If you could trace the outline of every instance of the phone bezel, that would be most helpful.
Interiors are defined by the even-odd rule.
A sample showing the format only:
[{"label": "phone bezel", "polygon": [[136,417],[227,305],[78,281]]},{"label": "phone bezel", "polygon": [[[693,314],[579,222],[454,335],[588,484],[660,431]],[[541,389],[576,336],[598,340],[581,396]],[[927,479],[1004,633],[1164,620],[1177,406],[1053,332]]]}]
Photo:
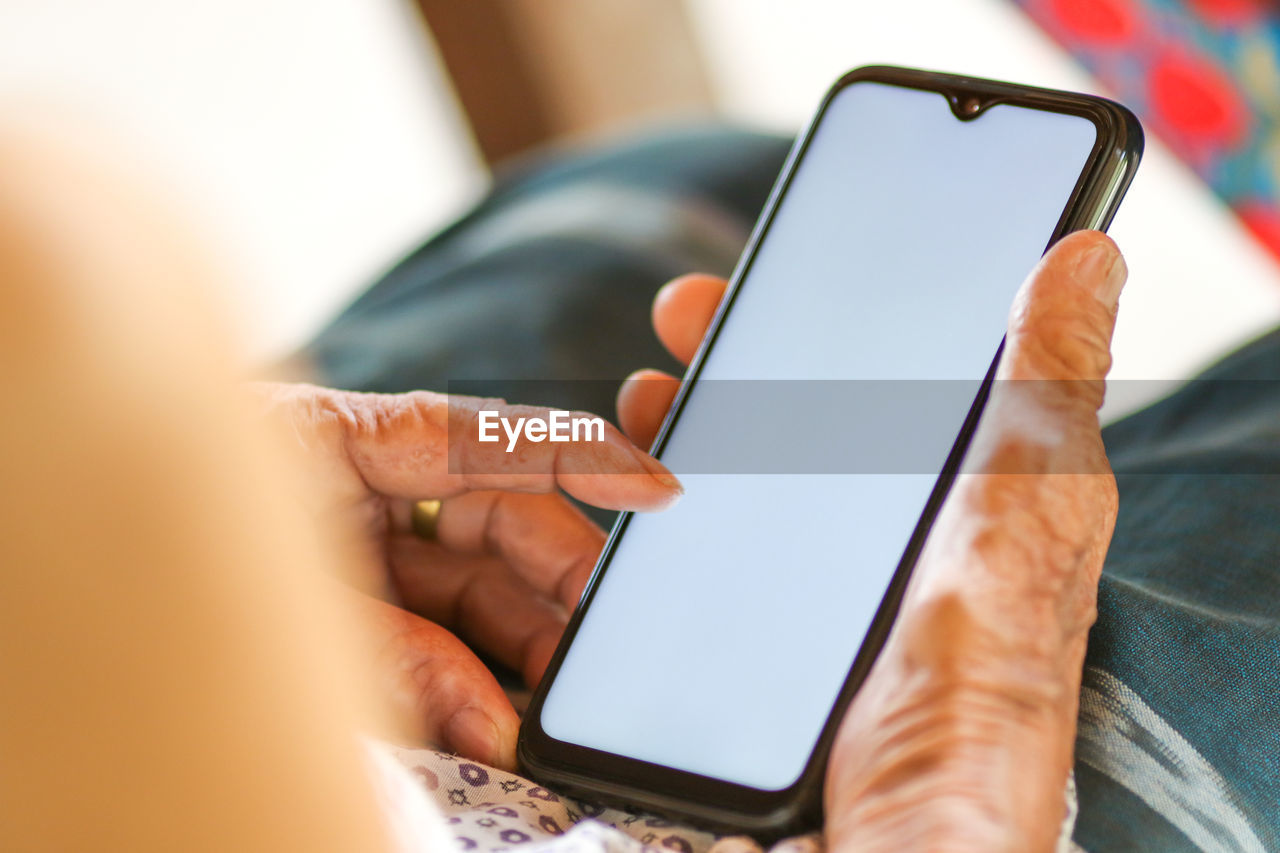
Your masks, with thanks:
[{"label": "phone bezel", "polygon": [[[845,710],[884,643],[923,543],[955,478],[987,398],[1004,343],[1002,339],[986,377],[948,457],[802,774],[793,785],[775,792],[757,789],[554,739],[542,729],[540,717],[543,701],[632,516],[625,512],[618,519],[543,678],[532,697],[522,723],[518,745],[519,763],[535,778],[597,800],[684,818],[713,829],[773,836],[814,825],[821,820],[821,792],[827,754]],[[660,453],[698,378],[706,356],[716,340],[800,162],[834,97],[850,85],[870,82],[936,92],[948,99],[958,120],[976,120],[995,104],[1009,104],[1079,116],[1094,122],[1098,138],[1045,249],[1069,232],[1089,228],[1106,230],[1136,170],[1143,148],[1142,129],[1135,116],[1121,105],[1099,97],[955,75],[888,66],[866,66],[847,73],[833,85],[793,146],[730,281],[729,287],[652,446],[653,453]],[[970,115],[962,115],[959,104],[976,97],[980,107]]]}]

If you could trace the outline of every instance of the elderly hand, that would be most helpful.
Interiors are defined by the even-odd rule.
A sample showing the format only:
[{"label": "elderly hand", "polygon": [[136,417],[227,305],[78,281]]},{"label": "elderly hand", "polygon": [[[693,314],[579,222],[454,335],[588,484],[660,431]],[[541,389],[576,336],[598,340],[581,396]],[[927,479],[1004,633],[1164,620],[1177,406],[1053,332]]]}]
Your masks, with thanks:
[{"label": "elderly hand", "polygon": [[[258,387],[272,411],[304,447],[304,462],[312,468],[311,496],[316,513],[341,526],[356,523],[379,596],[365,604],[381,648],[380,663],[400,710],[418,725],[423,738],[495,766],[514,769],[518,717],[495,678],[459,636],[520,672],[532,686],[541,676],[604,543],[604,534],[556,489],[592,504],[610,509],[658,510],[679,499],[680,485],[665,469],[609,425],[603,442],[523,443],[517,453],[506,453],[506,442],[479,443],[476,413],[481,407],[511,417],[547,414],[542,410],[425,392],[397,395],[359,394],[303,385],[264,384]],[[413,534],[410,509],[417,500],[442,499],[433,542]]]},{"label": "elderly hand", "polygon": [[[959,477],[929,537],[887,644],[846,715],[832,752],[826,784],[826,837],[834,851],[1051,850],[1064,815],[1064,788],[1071,765],[1078,697],[1087,633],[1095,617],[1096,588],[1118,505],[1115,486],[1104,451],[1097,416],[1110,363],[1109,347],[1126,268],[1114,244],[1098,232],[1071,235],[1049,251],[1017,295],[999,372],[998,383]],[[658,295],[653,314],[658,333],[673,354],[686,361],[692,356],[725,288],[722,280],[693,275],[673,282]],[[645,370],[627,381],[619,395],[620,422],[638,445],[651,441],[677,385],[672,377]]]}]

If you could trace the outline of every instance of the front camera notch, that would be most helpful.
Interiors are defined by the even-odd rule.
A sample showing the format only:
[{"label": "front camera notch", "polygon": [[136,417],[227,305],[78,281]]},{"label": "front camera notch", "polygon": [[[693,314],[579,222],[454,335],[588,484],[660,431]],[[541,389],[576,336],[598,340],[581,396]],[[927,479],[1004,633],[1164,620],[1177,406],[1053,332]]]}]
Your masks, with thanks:
[{"label": "front camera notch", "polygon": [[948,94],[947,99],[955,116],[962,121],[970,121],[981,115],[991,103],[979,96],[962,92]]}]

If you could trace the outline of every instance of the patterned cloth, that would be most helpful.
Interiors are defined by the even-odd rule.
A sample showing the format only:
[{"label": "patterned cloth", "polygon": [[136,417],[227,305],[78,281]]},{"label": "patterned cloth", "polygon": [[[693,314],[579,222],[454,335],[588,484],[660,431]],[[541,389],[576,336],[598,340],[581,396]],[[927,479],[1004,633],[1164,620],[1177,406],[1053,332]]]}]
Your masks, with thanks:
[{"label": "patterned cloth", "polygon": [[[746,837],[720,837],[649,815],[606,808],[562,796],[521,777],[442,752],[391,748],[392,754],[417,777],[446,820],[460,850],[490,853],[520,845],[523,853],[543,848],[561,853],[581,851],[616,853],[762,853],[762,847]],[[781,841],[769,847],[770,853],[822,853],[821,838],[811,834]]]},{"label": "patterned cloth", "polygon": [[[746,836],[718,836],[647,814],[601,807],[587,802],[562,796],[521,777],[438,751],[400,748],[378,744],[375,752],[394,756],[414,776],[442,814],[460,851],[495,853],[519,846],[519,853],[765,853],[762,846]],[[810,834],[781,840],[768,847],[768,853],[823,853],[825,848],[820,834]],[[1068,787],[1068,812],[1057,846],[1059,853],[1076,853],[1079,849],[1070,840],[1075,813],[1074,787]],[[415,805],[384,796],[383,805],[394,820],[401,811],[417,812]],[[411,842],[398,846],[406,853],[442,853],[442,849]]]},{"label": "patterned cloth", "polygon": [[1265,0],[1015,0],[1034,20],[1092,72],[1120,100],[1136,112],[1148,130],[1155,133],[1189,164],[1234,210],[1275,255],[1280,253],[1280,7]]}]

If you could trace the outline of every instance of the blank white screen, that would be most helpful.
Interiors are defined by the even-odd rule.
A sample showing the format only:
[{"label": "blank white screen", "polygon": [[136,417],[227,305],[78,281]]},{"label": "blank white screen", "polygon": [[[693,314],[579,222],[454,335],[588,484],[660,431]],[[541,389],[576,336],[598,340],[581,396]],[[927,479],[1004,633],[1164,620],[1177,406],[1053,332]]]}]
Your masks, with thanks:
[{"label": "blank white screen", "polygon": [[[633,516],[547,696],[540,717],[545,732],[560,740],[766,790],[783,789],[798,780],[923,508],[937,474],[700,474],[696,453],[723,428],[725,412],[701,408],[695,387],[661,457],[685,482],[686,497],[666,514]],[[854,83],[830,103],[747,274],[699,379],[970,379],[976,392],[1001,339],[1013,293],[1041,254],[1096,141],[1095,127],[1083,118],[999,104],[971,123],[958,121],[942,95],[873,83]],[[735,412],[749,435],[793,435],[797,441],[839,441],[839,436],[805,435],[802,412]],[[954,412],[953,437],[966,416],[963,405]],[[930,470],[941,471],[945,447]]]}]

